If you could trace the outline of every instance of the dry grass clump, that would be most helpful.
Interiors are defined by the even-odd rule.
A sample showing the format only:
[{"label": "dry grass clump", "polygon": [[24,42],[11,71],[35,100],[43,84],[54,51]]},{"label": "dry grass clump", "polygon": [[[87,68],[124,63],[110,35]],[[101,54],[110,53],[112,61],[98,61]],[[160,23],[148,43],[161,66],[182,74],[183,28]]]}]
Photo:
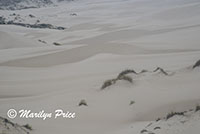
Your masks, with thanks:
[{"label": "dry grass clump", "polygon": [[135,101],[131,100],[129,104],[130,105],[136,104],[135,103]]},{"label": "dry grass clump", "polygon": [[86,103],[86,99],[85,101],[84,99],[80,101],[78,105],[79,106],[83,106],[81,105],[85,106],[88,106],[87,101]]},{"label": "dry grass clump", "polygon": [[56,42],[52,43],[56,46],[61,46],[61,44]]},{"label": "dry grass clump", "polygon": [[159,71],[165,75],[170,75],[162,68],[158,67],[152,72],[156,72]]},{"label": "dry grass clump", "polygon": [[70,16],[77,16],[77,13],[71,13]]},{"label": "dry grass clump", "polygon": [[118,78],[119,78],[128,74],[131,73],[137,74],[138,73],[131,69],[127,69],[125,70],[120,73],[119,72]]},{"label": "dry grass clump", "polygon": [[124,70],[126,71],[122,71],[117,77],[117,78],[112,79],[108,80],[105,81],[102,86],[101,89],[104,89],[114,84],[119,80],[122,80],[127,81],[131,83],[133,83],[133,79],[129,76],[127,76],[127,74],[132,73],[138,74],[133,70]]},{"label": "dry grass clump", "polygon": [[200,66],[200,60],[199,60],[194,64],[193,69]]},{"label": "dry grass clump", "polygon": [[146,129],[144,129],[139,132],[142,134],[148,132]]},{"label": "dry grass clump", "polygon": [[31,126],[28,124],[24,125],[23,126],[23,127],[29,130],[33,130]]},{"label": "dry grass clump", "polygon": [[161,129],[161,127],[155,127],[154,130]]},{"label": "dry grass clump", "polygon": [[200,106],[198,104],[195,109],[196,113],[198,111],[200,111]]},{"label": "dry grass clump", "polygon": [[38,41],[42,43],[47,44],[45,41],[39,39]]},{"label": "dry grass clump", "polygon": [[[127,75],[132,73],[138,75],[139,75],[143,73],[149,72],[150,71],[143,69],[144,70],[140,70],[142,71],[138,73],[134,70],[132,69],[127,69],[123,71],[118,74],[117,78],[106,80],[103,84],[101,88],[102,89],[104,89],[114,84],[119,80],[123,80],[127,81],[131,83],[133,83],[133,79],[129,76]],[[169,76],[172,74],[168,74],[163,68],[159,67],[158,67],[152,72],[158,72],[163,74],[167,76]],[[200,65],[200,60],[199,63]]]},{"label": "dry grass clump", "polygon": [[129,76],[120,76],[122,77],[118,77],[115,79],[106,80],[102,86],[101,89],[104,89],[116,83],[118,80],[122,80],[127,81],[131,83],[133,83],[133,81],[131,77]]},{"label": "dry grass clump", "polygon": [[167,120],[176,115],[180,115],[178,116],[182,115],[183,117],[184,113],[185,112],[170,112],[172,113],[168,113],[166,117],[166,121]]},{"label": "dry grass clump", "polygon": [[[0,129],[2,126],[3,130],[2,131],[8,132],[10,134],[9,131],[10,130],[14,130],[15,132],[15,130],[19,132],[21,134],[21,133],[26,134],[24,133],[28,134],[30,134],[28,133],[34,129],[31,127],[32,126],[28,124],[24,125],[20,125],[17,123],[12,122],[6,118],[0,116]],[[0,134],[8,134],[6,133],[1,133],[1,132],[0,130]],[[15,133],[10,132],[13,134]]]},{"label": "dry grass clump", "polygon": [[110,80],[106,80],[102,86],[101,89],[104,89],[116,83],[117,79],[112,79]]},{"label": "dry grass clump", "polygon": [[102,89],[104,89],[114,84],[119,80],[123,80],[127,81],[131,83],[133,83],[133,79],[129,76],[122,76],[115,79],[107,80],[103,83],[103,84],[101,88]]},{"label": "dry grass clump", "polygon": [[130,76],[126,76],[124,75],[122,76],[117,78],[117,80],[123,80],[127,81],[131,83],[133,83],[133,81],[131,77]]}]

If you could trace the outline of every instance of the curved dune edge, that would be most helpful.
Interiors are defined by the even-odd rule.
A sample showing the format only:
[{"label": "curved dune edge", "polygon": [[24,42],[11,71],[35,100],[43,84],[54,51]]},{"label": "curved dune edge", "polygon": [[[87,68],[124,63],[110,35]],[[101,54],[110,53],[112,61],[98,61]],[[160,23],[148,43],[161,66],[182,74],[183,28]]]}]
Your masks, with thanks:
[{"label": "curved dune edge", "polygon": [[0,63],[0,66],[6,66],[25,67],[48,67],[65,64],[79,62],[85,60],[98,54],[105,53],[115,54],[120,55],[139,55],[146,54],[144,55],[157,54],[165,54],[176,53],[199,52],[200,50],[191,49],[191,50],[186,49],[168,50],[149,50],[133,46],[133,45],[118,44],[114,43],[116,44],[111,44],[88,46],[84,46],[76,48],[73,48],[69,50],[64,50],[57,52],[50,52],[50,54],[46,54],[27,58],[23,58],[9,61]]}]

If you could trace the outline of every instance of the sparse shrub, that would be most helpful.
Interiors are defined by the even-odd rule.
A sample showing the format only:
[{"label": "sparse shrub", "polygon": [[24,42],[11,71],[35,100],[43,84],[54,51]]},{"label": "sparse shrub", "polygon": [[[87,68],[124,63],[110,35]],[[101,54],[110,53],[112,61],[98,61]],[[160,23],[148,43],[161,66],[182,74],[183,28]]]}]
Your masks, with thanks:
[{"label": "sparse shrub", "polygon": [[200,111],[200,106],[198,104],[195,109],[196,113],[198,111]]},{"label": "sparse shrub", "polygon": [[122,71],[118,76],[117,78],[119,78],[130,73],[132,73],[136,74],[138,73],[133,70],[129,69]]},{"label": "sparse shrub", "polygon": [[101,89],[104,89],[114,84],[119,80],[123,80],[127,81],[131,83],[133,83],[133,81],[131,77],[127,76],[124,75],[124,76],[119,77],[115,79],[106,80],[102,86]]},{"label": "sparse shrub", "polygon": [[155,127],[154,130],[161,129],[161,127]]},{"label": "sparse shrub", "polygon": [[133,81],[131,77],[130,76],[126,76],[124,75],[122,76],[117,78],[117,80],[123,80],[127,81],[131,83],[133,83]]},{"label": "sparse shrub", "polygon": [[106,80],[102,86],[101,89],[104,89],[116,83],[117,79],[112,79],[110,80]]},{"label": "sparse shrub", "polygon": [[53,44],[57,46],[61,46],[61,44],[60,43],[54,42]]},{"label": "sparse shrub", "polygon": [[160,68],[161,67],[157,67],[153,72],[157,72]]},{"label": "sparse shrub", "polygon": [[147,132],[149,132],[145,129],[144,129],[140,131],[141,134]]},{"label": "sparse shrub", "polygon": [[198,60],[193,67],[193,69],[200,66],[200,60]]},{"label": "sparse shrub", "polygon": [[172,117],[176,115],[180,115],[178,116],[183,115],[184,115],[184,112],[170,112],[172,113],[168,113],[166,117],[167,120]]},{"label": "sparse shrub", "polygon": [[8,120],[8,119],[5,118],[4,121],[6,123],[10,122]]},{"label": "sparse shrub", "polygon": [[77,13],[71,13],[70,16],[77,16]]},{"label": "sparse shrub", "polygon": [[15,124],[9,120],[5,118],[4,117],[4,122],[7,123],[11,124],[13,127]]},{"label": "sparse shrub", "polygon": [[29,17],[34,18],[35,18],[35,16],[31,14],[29,14]]},{"label": "sparse shrub", "polygon": [[135,104],[135,101],[131,100],[129,105],[131,105]]},{"label": "sparse shrub", "polygon": [[24,125],[23,126],[23,127],[29,130],[33,130],[31,126],[28,124]]},{"label": "sparse shrub", "polygon": [[156,121],[157,122],[161,120],[160,118],[157,118]]},{"label": "sparse shrub", "polygon": [[46,42],[42,40],[39,39],[38,41],[42,43],[46,44]]},{"label": "sparse shrub", "polygon": [[121,72],[117,77],[118,78],[107,80],[105,81],[101,88],[102,89],[104,89],[114,84],[119,80],[123,80],[127,81],[131,83],[133,83],[133,79],[129,76],[125,75],[131,73],[133,73],[138,74],[133,70],[128,69],[126,70]]},{"label": "sparse shrub", "polygon": [[78,105],[79,106],[83,106],[81,105],[85,106],[88,106],[86,100],[85,101],[84,99],[80,101]]},{"label": "sparse shrub", "polygon": [[168,75],[169,74],[165,71],[163,71],[165,70],[161,68],[160,70],[164,75]]}]

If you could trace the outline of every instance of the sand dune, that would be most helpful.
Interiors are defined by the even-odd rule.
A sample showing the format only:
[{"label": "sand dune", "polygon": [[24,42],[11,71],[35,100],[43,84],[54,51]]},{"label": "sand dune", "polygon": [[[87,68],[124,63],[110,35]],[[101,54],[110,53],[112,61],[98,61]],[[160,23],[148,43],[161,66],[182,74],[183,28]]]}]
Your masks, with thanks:
[{"label": "sand dune", "polygon": [[[4,16],[8,16],[14,12],[22,16],[26,16],[30,12],[36,16],[41,22],[68,27],[63,31],[58,31],[46,29],[35,29],[13,26],[0,26],[0,109],[1,117],[8,118],[7,111],[12,108],[18,110],[25,109],[29,109],[33,112],[38,112],[42,110],[46,112],[53,112],[57,109],[74,112],[76,113],[76,119],[54,118],[45,120],[34,118],[20,118],[19,116],[10,121],[22,124],[30,124],[34,130],[29,133],[38,134],[51,134],[60,133],[83,134],[131,134],[136,133],[140,134],[142,129],[148,129],[144,134],[154,134],[149,132],[151,131],[157,134],[186,134],[190,133],[195,134],[199,134],[199,113],[194,111],[195,107],[200,104],[200,95],[199,84],[200,74],[199,67],[192,68],[196,62],[200,59],[200,40],[199,35],[200,31],[199,0],[169,0],[165,1],[157,0],[89,0],[85,1],[75,1],[68,4],[64,3],[55,7],[46,7],[38,9],[32,9],[12,11],[0,11]],[[101,87],[106,80],[116,78],[120,72],[127,69],[132,69],[139,73],[142,69],[149,71],[138,75],[128,75],[132,78],[133,83],[121,80],[101,91]],[[186,116],[175,116],[168,120],[165,119],[166,115],[171,112],[182,112],[187,111]],[[6,132],[15,133],[15,129],[7,129],[4,124],[0,120],[0,133]],[[159,72],[153,72],[157,67],[161,67],[171,75],[164,75]],[[81,100],[85,100],[88,106],[77,106]],[[23,22],[30,23],[35,23],[34,21],[25,17]],[[59,46],[52,45],[54,42],[62,44]],[[71,16],[70,13],[76,13],[78,16]],[[47,44],[37,41],[39,40],[45,41]],[[155,120],[161,118],[160,122]],[[147,127],[151,123],[153,124]]]}]

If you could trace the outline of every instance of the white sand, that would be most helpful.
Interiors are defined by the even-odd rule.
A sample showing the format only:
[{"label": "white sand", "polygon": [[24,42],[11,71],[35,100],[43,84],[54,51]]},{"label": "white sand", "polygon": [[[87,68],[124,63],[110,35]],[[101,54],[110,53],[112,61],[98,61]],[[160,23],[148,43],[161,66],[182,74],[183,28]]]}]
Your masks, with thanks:
[{"label": "white sand", "polygon": [[[44,121],[41,119],[23,119],[18,117],[10,121],[22,124],[30,124],[34,130],[30,133],[37,134],[52,134],[59,133],[82,134],[128,134],[139,133],[147,124],[165,116],[172,111],[182,112],[193,108],[200,103],[200,94],[199,85],[200,73],[199,69],[192,70],[191,66],[200,58],[200,40],[199,36],[200,32],[200,2],[197,0],[168,0],[164,1],[158,0],[89,0],[85,1],[80,1],[63,4],[58,7],[49,7],[37,9],[31,9],[15,11],[0,11],[0,14],[8,15],[14,12],[25,16],[30,13],[40,18],[42,22],[67,27],[67,30],[62,31],[43,29],[31,29],[15,26],[4,26],[0,25],[0,116],[7,118],[7,114],[8,109],[13,108],[17,110],[24,109],[29,109],[35,112],[43,110],[47,112],[54,112],[55,108],[76,113],[76,119],[48,119]],[[187,123],[178,124],[178,117],[173,118],[172,121],[160,123],[161,131],[156,131],[156,134],[198,134],[200,130],[199,125],[199,113],[191,113],[191,118],[189,117]],[[133,69],[138,72],[144,69],[151,71],[159,66],[170,72],[174,75],[168,76],[157,73],[148,72],[140,76],[133,76],[133,85],[127,82],[121,81],[110,87],[102,91],[100,88],[105,80],[114,78],[122,71],[126,69]],[[83,106],[78,107],[78,103],[84,98],[88,104],[87,108]],[[62,46],[54,46],[52,42],[57,42],[62,44]],[[47,42],[47,44],[38,42],[39,39]],[[69,16],[75,12],[79,16]],[[135,101],[135,104],[129,105],[130,101]],[[32,22],[28,18],[24,22]],[[167,123],[171,125],[171,127],[167,127]]]}]

